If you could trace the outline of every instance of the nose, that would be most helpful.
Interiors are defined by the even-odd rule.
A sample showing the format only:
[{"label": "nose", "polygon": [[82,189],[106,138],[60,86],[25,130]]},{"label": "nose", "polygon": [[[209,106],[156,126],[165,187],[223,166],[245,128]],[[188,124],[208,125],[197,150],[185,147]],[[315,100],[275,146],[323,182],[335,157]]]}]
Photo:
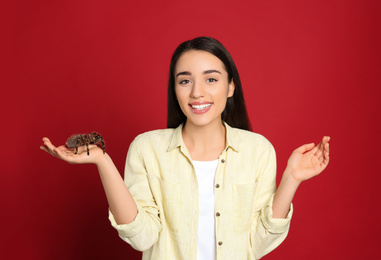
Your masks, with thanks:
[{"label": "nose", "polygon": [[205,86],[199,81],[195,81],[192,87],[192,89],[190,95],[191,97],[196,99],[201,98],[205,96]]}]

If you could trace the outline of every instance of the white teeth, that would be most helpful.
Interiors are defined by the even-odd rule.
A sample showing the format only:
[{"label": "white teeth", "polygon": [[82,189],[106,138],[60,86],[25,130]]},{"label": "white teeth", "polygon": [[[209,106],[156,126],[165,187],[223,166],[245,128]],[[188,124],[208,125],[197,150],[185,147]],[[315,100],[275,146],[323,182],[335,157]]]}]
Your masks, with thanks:
[{"label": "white teeth", "polygon": [[211,106],[210,102],[209,104],[197,105],[191,105],[192,108],[197,110],[201,110],[207,108]]}]

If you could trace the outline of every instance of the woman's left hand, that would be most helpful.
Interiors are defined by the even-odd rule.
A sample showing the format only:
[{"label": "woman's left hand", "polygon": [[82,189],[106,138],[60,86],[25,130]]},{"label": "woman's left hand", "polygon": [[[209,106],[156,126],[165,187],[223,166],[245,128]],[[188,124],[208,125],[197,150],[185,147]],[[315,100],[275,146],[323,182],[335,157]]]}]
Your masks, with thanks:
[{"label": "woman's left hand", "polygon": [[324,136],[321,142],[317,146],[313,143],[304,145],[294,150],[289,159],[285,173],[290,174],[296,182],[300,183],[311,178],[320,174],[327,166],[329,162],[329,143],[330,137]]}]

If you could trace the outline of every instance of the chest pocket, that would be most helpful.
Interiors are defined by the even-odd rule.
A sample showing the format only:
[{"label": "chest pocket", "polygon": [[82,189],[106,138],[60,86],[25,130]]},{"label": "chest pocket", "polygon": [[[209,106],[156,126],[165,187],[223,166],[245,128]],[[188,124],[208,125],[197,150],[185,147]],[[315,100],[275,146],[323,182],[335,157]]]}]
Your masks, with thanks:
[{"label": "chest pocket", "polygon": [[238,234],[245,233],[249,231],[251,221],[254,211],[254,204],[257,196],[259,192],[261,181],[257,180],[255,183],[233,184],[232,196],[233,200],[233,226],[234,232]]},{"label": "chest pocket", "polygon": [[180,227],[181,207],[181,184],[176,184],[167,182],[163,180],[158,177],[152,175],[148,175],[148,179],[150,184],[152,193],[158,207],[161,220],[163,225],[169,228],[173,232],[179,232]]}]

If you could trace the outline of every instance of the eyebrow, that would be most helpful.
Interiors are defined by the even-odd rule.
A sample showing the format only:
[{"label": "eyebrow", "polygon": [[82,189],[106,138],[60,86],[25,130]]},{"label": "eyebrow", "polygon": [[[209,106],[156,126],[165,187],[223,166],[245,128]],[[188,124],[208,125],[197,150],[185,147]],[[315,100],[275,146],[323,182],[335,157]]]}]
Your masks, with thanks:
[{"label": "eyebrow", "polygon": [[[217,70],[207,70],[202,73],[205,74],[217,73],[221,74],[221,72]],[[181,75],[191,75],[191,73],[187,71],[182,71],[184,72],[178,72],[180,73],[176,74],[176,78],[177,77]]]}]

